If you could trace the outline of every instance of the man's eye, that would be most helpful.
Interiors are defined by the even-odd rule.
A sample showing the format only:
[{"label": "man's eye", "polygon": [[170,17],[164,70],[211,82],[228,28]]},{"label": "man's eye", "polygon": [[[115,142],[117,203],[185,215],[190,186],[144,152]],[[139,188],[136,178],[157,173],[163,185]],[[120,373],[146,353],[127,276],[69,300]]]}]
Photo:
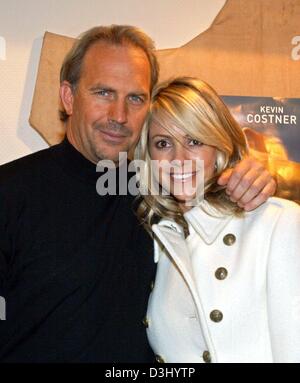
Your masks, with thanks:
[{"label": "man's eye", "polygon": [[196,139],[189,139],[188,141],[188,145],[191,146],[201,146],[202,144],[203,143]]},{"label": "man's eye", "polygon": [[95,92],[95,93],[100,96],[103,97],[110,97],[112,94],[112,92],[108,90],[104,89],[101,89]]},{"label": "man's eye", "polygon": [[133,95],[129,96],[129,99],[131,103],[136,104],[143,104],[144,102],[144,98],[140,96],[136,95]]},{"label": "man's eye", "polygon": [[170,147],[171,145],[168,141],[164,140],[160,140],[156,142],[155,145],[158,149],[162,149]]}]

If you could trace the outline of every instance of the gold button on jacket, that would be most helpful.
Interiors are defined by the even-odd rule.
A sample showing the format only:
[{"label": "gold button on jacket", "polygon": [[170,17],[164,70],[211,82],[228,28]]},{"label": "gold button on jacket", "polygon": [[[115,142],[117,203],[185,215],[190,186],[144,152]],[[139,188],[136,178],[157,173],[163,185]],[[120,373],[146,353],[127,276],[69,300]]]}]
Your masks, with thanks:
[{"label": "gold button on jacket", "polygon": [[205,363],[211,363],[211,356],[209,351],[204,351],[203,354],[203,359]]},{"label": "gold button on jacket", "polygon": [[215,277],[219,280],[223,280],[227,277],[228,273],[227,269],[222,267],[221,267],[217,269],[215,273]]},{"label": "gold button on jacket", "polygon": [[226,234],[223,239],[224,244],[228,246],[232,246],[236,241],[236,238],[234,234],[228,233],[230,234]]},{"label": "gold button on jacket", "polygon": [[142,321],[143,325],[147,328],[149,327],[149,321],[147,317],[145,317]]},{"label": "gold button on jacket", "polygon": [[156,355],[155,358],[158,363],[165,363],[165,361],[160,355]]},{"label": "gold button on jacket", "polygon": [[210,319],[214,322],[219,322],[223,319],[223,315],[221,311],[219,310],[213,310],[210,314]]}]

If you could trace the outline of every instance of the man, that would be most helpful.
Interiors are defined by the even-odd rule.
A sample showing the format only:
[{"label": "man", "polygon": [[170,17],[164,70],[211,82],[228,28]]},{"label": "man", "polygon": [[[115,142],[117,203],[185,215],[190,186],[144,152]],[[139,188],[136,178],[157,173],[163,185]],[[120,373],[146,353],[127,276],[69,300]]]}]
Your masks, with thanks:
[{"label": "man", "polygon": [[[118,163],[119,152],[128,151],[136,144],[150,104],[151,91],[158,79],[158,68],[152,42],[145,34],[133,27],[114,26],[110,27],[97,27],[85,33],[67,56],[62,67],[60,95],[64,109],[60,115],[66,122],[66,139],[60,144],[0,167],[0,295],[6,299],[6,321],[0,322],[0,360],[7,362],[150,362],[154,358],[147,342],[143,320],[154,275],[152,241],[134,216],[132,208],[133,197],[117,195],[98,196],[95,183],[99,177],[95,164],[102,159],[108,159]],[[252,159],[247,159],[230,174],[225,174],[219,182],[227,184],[228,193],[248,210],[261,203],[274,192],[275,184],[268,173]]]}]

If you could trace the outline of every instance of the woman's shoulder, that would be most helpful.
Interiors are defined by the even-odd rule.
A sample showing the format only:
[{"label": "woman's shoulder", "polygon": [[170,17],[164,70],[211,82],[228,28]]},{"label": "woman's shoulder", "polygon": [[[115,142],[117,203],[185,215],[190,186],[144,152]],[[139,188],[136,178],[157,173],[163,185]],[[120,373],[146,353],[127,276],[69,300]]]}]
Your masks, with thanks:
[{"label": "woman's shoulder", "polygon": [[276,197],[271,197],[262,205],[256,210],[265,209],[274,209],[279,210],[283,212],[290,212],[295,214],[299,214],[300,212],[300,205],[293,201]]},{"label": "woman's shoulder", "polygon": [[256,209],[250,212],[245,213],[245,216],[249,216],[265,218],[269,221],[270,220],[278,221],[279,220],[287,224],[295,223],[300,224],[300,205],[293,201],[275,197],[270,197],[266,202]]},{"label": "woman's shoulder", "polygon": [[268,204],[276,206],[282,209],[295,209],[299,211],[300,211],[300,205],[293,201],[281,198],[275,197],[271,197],[267,200],[266,204]]}]

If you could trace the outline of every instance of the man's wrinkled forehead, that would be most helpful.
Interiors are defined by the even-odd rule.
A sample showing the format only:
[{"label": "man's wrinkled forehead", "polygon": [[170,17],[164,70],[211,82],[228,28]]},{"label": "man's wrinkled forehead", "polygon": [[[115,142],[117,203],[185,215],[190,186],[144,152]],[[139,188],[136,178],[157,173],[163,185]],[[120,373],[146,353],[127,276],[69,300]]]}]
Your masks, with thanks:
[{"label": "man's wrinkled forehead", "polygon": [[[116,43],[104,41],[99,41],[95,42],[89,47],[84,56],[81,67],[80,76],[86,71],[90,70],[90,67],[93,66],[93,68],[101,73],[101,69],[110,69],[114,64],[118,64],[120,60],[125,60],[128,62],[134,62],[134,60],[144,60],[149,69],[149,90],[151,86],[151,66],[147,55],[143,49],[125,40],[121,43]],[[98,63],[98,67],[96,67],[95,63]]]}]

